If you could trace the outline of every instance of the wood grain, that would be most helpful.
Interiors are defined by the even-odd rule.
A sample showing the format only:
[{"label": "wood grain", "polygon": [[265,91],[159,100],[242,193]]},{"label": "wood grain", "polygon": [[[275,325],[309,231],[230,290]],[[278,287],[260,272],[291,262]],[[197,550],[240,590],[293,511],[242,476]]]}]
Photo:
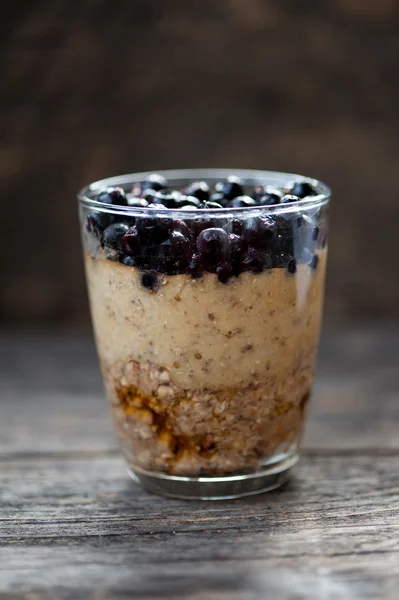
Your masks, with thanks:
[{"label": "wood grain", "polygon": [[204,594],[221,590],[226,596],[256,593],[255,597],[267,597],[271,590],[276,598],[395,598],[394,593],[382,595],[382,590],[399,582],[397,566],[399,548],[398,525],[399,470],[397,457],[313,457],[304,459],[289,484],[280,491],[246,500],[209,504],[168,500],[149,496],[128,480],[120,458],[103,458],[87,460],[10,460],[4,470],[2,486],[1,555],[7,559],[0,567],[0,583],[6,589],[37,589],[40,598],[43,590],[51,590],[55,595],[66,587],[72,597],[83,588],[90,598],[105,597],[195,597],[200,589]]},{"label": "wood grain", "polygon": [[142,599],[238,600],[263,599],[292,600],[396,600],[399,583],[399,488],[398,407],[399,383],[397,363],[399,344],[398,331],[358,330],[326,334],[322,345],[315,396],[303,456],[287,485],[278,491],[246,499],[212,503],[172,500],[150,495],[129,480],[114,441],[90,338],[70,335],[0,336],[0,600],[101,600]]}]

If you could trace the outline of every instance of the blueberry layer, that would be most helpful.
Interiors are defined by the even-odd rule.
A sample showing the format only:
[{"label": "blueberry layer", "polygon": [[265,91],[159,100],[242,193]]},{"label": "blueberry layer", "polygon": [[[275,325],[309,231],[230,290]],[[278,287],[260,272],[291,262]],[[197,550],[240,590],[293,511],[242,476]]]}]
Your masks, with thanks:
[{"label": "blueberry layer", "polygon": [[[321,210],[311,216],[296,212],[285,215],[265,215],[234,218],[222,218],[202,213],[202,209],[223,208],[250,208],[261,206],[295,203],[318,193],[309,180],[294,181],[283,189],[267,186],[257,186],[252,189],[245,189],[243,182],[234,175],[216,184],[213,190],[203,181],[195,181],[182,190],[170,189],[167,179],[154,173],[145,181],[134,186],[129,194],[119,187],[102,189],[95,199],[101,203],[152,209],[158,209],[156,218],[149,215],[132,217],[107,214],[93,211],[87,216],[86,229],[88,235],[93,237],[108,259],[117,260],[127,266],[135,266],[142,271],[168,275],[189,274],[194,278],[201,277],[204,272],[215,273],[221,283],[227,284],[231,278],[246,272],[260,273],[273,268],[284,268],[289,275],[295,275],[298,264],[305,264],[315,271],[318,264],[317,250],[326,244],[326,233]],[[159,211],[165,208],[172,209],[183,208],[193,213],[193,217],[185,220],[172,218],[168,212],[165,218],[159,216]],[[149,277],[143,277],[143,287],[151,288]]]}]

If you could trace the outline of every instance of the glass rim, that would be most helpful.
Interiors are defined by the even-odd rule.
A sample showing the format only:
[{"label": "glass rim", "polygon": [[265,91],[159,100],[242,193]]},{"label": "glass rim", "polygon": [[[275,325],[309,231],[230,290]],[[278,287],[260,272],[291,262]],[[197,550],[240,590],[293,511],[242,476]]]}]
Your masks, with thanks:
[{"label": "glass rim", "polygon": [[[203,215],[212,215],[220,217],[235,216],[253,216],[260,213],[265,214],[280,214],[304,211],[321,207],[330,202],[331,194],[331,189],[325,184],[319,180],[302,175],[277,171],[246,169],[209,168],[186,168],[182,169],[154,170],[115,176],[96,181],[83,187],[78,193],[77,197],[80,205],[93,209],[99,212],[131,216],[159,216],[190,219],[199,217]],[[222,179],[232,175],[242,178],[245,186],[245,179],[258,179],[259,183],[254,185],[273,185],[267,179],[280,180],[281,185],[293,181],[309,181],[319,193],[313,196],[291,203],[266,206],[242,207],[206,208],[198,210],[190,210],[178,208],[170,208],[158,209],[154,208],[113,205],[99,202],[87,196],[91,192],[98,192],[107,187],[122,186],[141,182],[155,173],[171,180],[188,179],[194,181],[211,179]]]}]

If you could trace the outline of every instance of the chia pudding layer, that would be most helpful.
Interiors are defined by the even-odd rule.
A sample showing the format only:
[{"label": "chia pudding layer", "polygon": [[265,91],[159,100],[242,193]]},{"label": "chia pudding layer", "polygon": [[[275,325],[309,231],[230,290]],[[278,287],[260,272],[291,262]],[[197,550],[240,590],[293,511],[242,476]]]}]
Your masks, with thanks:
[{"label": "chia pudding layer", "polygon": [[[257,187],[250,196],[243,195],[239,183],[234,180],[235,192],[228,195],[221,185],[213,195],[226,204],[219,207],[252,208],[263,204],[295,203],[299,208],[284,216],[245,216],[216,218],[209,209],[218,208],[201,182],[200,195],[208,194],[206,213],[199,217],[201,209],[192,194],[179,202],[191,202],[191,215],[163,218],[159,211],[162,202],[177,202],[177,193],[154,189],[136,185],[130,198],[124,191],[106,191],[108,204],[112,204],[112,194],[131,205],[147,209],[145,215],[106,218],[101,211],[86,214],[84,235],[85,263],[93,322],[107,396],[123,451],[131,467],[175,476],[206,477],[253,473],[282,456],[296,452],[301,439],[305,410],[310,396],[317,351],[322,310],[327,253],[326,217],[322,209],[307,213],[300,210],[301,197],[277,190]],[[159,210],[151,217],[151,207]],[[191,182],[190,195],[196,184]]]}]

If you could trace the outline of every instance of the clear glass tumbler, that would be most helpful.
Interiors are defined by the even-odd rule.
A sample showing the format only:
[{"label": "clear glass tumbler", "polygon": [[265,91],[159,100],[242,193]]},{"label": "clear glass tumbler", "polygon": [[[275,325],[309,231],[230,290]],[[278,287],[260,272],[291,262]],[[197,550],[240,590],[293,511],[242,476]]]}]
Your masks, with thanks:
[{"label": "clear glass tumbler", "polygon": [[[122,206],[101,203],[95,199],[101,189],[117,185],[128,194],[151,174],[140,173],[101,180],[83,189],[79,195],[80,214],[85,263],[93,323],[106,392],[123,453],[131,476],[149,491],[174,497],[212,499],[232,498],[273,489],[282,484],[297,458],[314,372],[322,311],[327,252],[327,213],[330,190],[320,182],[311,179],[316,194],[294,203],[240,208],[173,209],[142,206],[138,201]],[[300,176],[266,171],[199,169],[160,172],[176,190],[200,179],[212,185],[230,175],[239,176],[245,186],[285,187]]]}]

